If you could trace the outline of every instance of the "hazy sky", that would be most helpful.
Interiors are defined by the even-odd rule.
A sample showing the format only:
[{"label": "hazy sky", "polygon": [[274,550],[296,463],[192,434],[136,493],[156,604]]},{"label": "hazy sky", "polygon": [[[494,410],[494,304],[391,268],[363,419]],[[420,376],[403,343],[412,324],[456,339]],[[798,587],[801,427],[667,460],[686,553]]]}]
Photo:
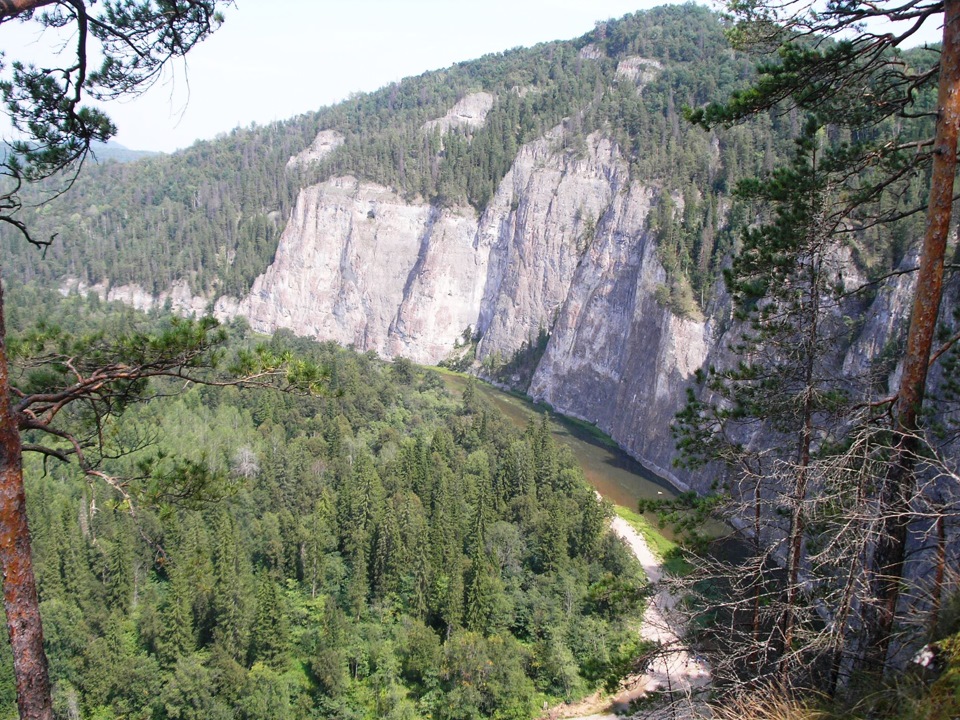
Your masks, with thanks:
[{"label": "hazy sky", "polygon": [[[491,53],[551,40],[575,38],[591,30],[596,22],[664,3],[660,0],[237,0],[236,7],[227,9],[225,25],[188,55],[188,59],[141,99],[109,104],[108,111],[120,129],[115,139],[129,148],[170,151],[236,127],[282,119],[340,101],[353,92],[371,91],[397,80]],[[8,61],[37,54],[53,43],[25,25],[10,23],[0,26],[0,48],[5,49]]]}]

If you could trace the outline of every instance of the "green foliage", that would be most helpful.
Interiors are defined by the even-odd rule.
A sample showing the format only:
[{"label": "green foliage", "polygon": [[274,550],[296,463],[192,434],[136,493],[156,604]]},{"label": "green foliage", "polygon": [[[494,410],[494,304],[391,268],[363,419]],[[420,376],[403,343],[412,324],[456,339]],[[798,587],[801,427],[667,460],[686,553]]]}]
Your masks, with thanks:
[{"label": "green foliage", "polygon": [[78,0],[68,6],[48,2],[5,5],[0,12],[0,21],[26,22],[39,31],[68,29],[76,42],[63,42],[52,58],[45,57],[42,67],[14,59],[7,72],[6,59],[0,56],[0,98],[15,135],[0,158],[0,223],[19,239],[44,250],[52,244],[57,232],[41,237],[17,215],[23,206],[23,184],[51,180],[48,192],[68,187],[76,178],[94,143],[106,143],[118,130],[102,109],[83,104],[91,99],[106,100],[137,94],[150,87],[171,60],[184,57],[195,45],[209,36],[224,21],[217,0],[133,0],[126,2],[107,0],[98,6]]},{"label": "green foliage", "polygon": [[[593,132],[609,137],[628,161],[633,176],[660,190],[662,199],[683,198],[685,204],[660,213],[658,232],[676,291],[672,306],[680,313],[695,313],[709,301],[722,257],[733,240],[724,218],[734,184],[783,152],[790,120],[773,116],[749,131],[739,128],[708,136],[682,122],[682,108],[719,100],[742,85],[752,72],[747,57],[730,52],[719,17],[704,8],[689,5],[662,7],[605,23],[581,38],[495,54],[400,82],[288,121],[243,129],[173,154],[88,168],[66,195],[34,209],[33,202],[49,195],[49,188],[28,190],[20,217],[39,238],[60,233],[41,261],[13,232],[0,232],[0,246],[10,272],[26,279],[74,277],[84,282],[137,283],[155,294],[183,280],[196,292],[243,295],[273,259],[279,237],[300,189],[335,176],[350,175],[390,187],[407,199],[422,199],[438,206],[468,206],[483,211],[523,145],[560,126],[557,150],[576,158]],[[495,98],[482,127],[426,131],[423,124],[443,116],[462,97],[482,90]],[[288,167],[288,160],[310,144],[319,130],[332,130],[343,136],[343,144],[314,164]],[[620,61],[637,55],[662,65],[642,87],[616,73]],[[579,251],[585,252],[602,219],[585,217]]]},{"label": "green foliage", "polygon": [[[279,335],[259,346],[243,337],[233,341],[257,356],[297,357],[326,369],[327,392],[312,395],[197,385],[168,398],[166,380],[151,381],[144,391],[152,400],[125,406],[118,419],[125,435],[146,438],[146,458],[104,456],[102,469],[119,477],[150,465],[149,476],[179,474],[183,490],[197,501],[131,507],[108,486],[87,484],[71,466],[27,455],[29,509],[51,668],[60,708],[76,707],[83,717],[199,718],[368,717],[531,717],[544,697],[572,697],[608,680],[623,669],[643,581],[635,559],[605,532],[605,512],[568,455],[557,448],[544,421],[518,432],[475,392],[457,404],[428,370]],[[14,334],[30,338],[29,319],[46,318],[46,326],[73,327],[79,332],[129,321],[165,327],[168,318],[141,318],[120,307],[26,288],[8,292]],[[33,315],[13,301],[29,299]],[[225,356],[236,357],[236,346],[226,345]]]},{"label": "green foliage", "polygon": [[[202,505],[231,493],[235,487],[223,468],[212,467],[204,451],[182,458],[163,450],[141,453],[154,443],[155,430],[146,425],[127,422],[134,406],[147,404],[155,395],[174,394],[193,383],[213,386],[275,386],[291,392],[317,392],[328,378],[324,368],[286,349],[276,351],[259,344],[251,350],[235,346],[230,353],[234,358],[227,371],[218,370],[226,353],[227,333],[214,318],[136,317],[119,311],[104,327],[96,328],[95,317],[103,313],[110,317],[110,309],[98,307],[93,316],[71,317],[71,313],[88,309],[74,301],[52,306],[48,299],[33,309],[38,320],[34,326],[23,327],[16,311],[12,313],[9,336],[10,382],[26,450],[60,462],[74,461],[85,474],[107,481],[132,511],[139,506]],[[121,475],[114,475],[104,467],[110,465],[123,469]],[[62,331],[61,326],[72,326],[73,332]],[[125,463],[110,463],[125,457]]]},{"label": "green foliage", "polygon": [[547,348],[550,336],[549,331],[541,327],[535,339],[526,341],[516,350],[508,361],[490,365],[489,372],[492,378],[522,391],[528,388],[534,373]]}]

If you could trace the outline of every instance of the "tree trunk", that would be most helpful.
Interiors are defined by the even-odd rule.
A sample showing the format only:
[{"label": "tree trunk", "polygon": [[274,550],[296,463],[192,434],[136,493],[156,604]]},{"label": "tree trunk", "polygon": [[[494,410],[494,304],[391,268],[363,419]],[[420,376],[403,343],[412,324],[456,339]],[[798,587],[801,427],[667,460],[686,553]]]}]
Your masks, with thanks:
[{"label": "tree trunk", "polygon": [[935,574],[931,596],[931,603],[929,633],[929,637],[931,641],[935,640],[939,624],[943,590],[946,571],[946,539],[945,518],[942,513],[937,516],[935,524],[937,533],[937,548],[935,566]]},{"label": "tree trunk", "polygon": [[0,286],[0,566],[3,572],[3,591],[8,631],[13,652],[15,677],[20,720],[53,720],[52,703],[35,580],[32,566],[30,536],[28,527],[22,469],[22,456],[18,422],[11,408],[3,310],[3,290]]},{"label": "tree trunk", "polygon": [[914,484],[914,466],[919,443],[918,420],[923,401],[930,357],[941,301],[946,245],[951,222],[960,111],[960,0],[946,0],[939,74],[937,130],[927,218],[902,374],[894,411],[894,432],[898,435],[893,457],[880,491],[879,506],[881,515],[876,548],[870,570],[871,591],[876,604],[865,616],[866,636],[866,659],[869,665],[880,669],[885,664],[892,634],[903,574],[907,534],[910,521],[910,498]]},{"label": "tree trunk", "polygon": [[40,7],[53,4],[58,0],[0,0],[0,21]]}]

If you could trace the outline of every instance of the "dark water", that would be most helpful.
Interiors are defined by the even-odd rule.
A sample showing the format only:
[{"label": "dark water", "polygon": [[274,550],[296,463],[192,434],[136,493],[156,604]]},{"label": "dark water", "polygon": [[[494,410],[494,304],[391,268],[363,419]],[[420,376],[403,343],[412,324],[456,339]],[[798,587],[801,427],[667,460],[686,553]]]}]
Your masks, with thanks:
[{"label": "dark water", "polygon": [[[555,438],[570,447],[583,469],[588,481],[604,497],[616,504],[636,510],[638,499],[665,499],[675,497],[678,491],[669,482],[653,473],[621,450],[607,438],[601,437],[590,428],[551,412],[549,417]],[[538,420],[546,410],[525,399],[506,393],[486,383],[477,381],[476,390],[490,401],[519,427],[524,428],[532,417]],[[449,391],[457,397],[461,396],[467,381],[465,376],[442,373],[443,379]]]}]

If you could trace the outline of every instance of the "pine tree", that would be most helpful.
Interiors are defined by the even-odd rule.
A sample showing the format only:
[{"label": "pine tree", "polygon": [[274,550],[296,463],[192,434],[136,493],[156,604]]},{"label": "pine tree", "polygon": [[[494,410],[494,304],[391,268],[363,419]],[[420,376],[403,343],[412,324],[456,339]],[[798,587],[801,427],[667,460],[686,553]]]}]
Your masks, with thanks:
[{"label": "pine tree", "polygon": [[[857,210],[864,225],[887,223],[926,206],[927,221],[920,250],[912,312],[897,393],[889,403],[893,439],[887,473],[875,495],[879,503],[877,541],[867,568],[873,598],[863,606],[863,663],[878,668],[885,666],[904,581],[908,530],[913,518],[909,500],[917,496],[916,467],[923,443],[920,420],[942,298],[946,243],[953,210],[960,111],[960,6],[953,2],[933,3],[916,8],[885,2],[870,7],[857,3],[832,3],[824,14],[812,8],[791,14],[789,4],[765,3],[731,6],[740,21],[733,34],[745,47],[777,48],[779,62],[762,63],[757,80],[746,90],[734,94],[726,105],[712,105],[690,116],[706,126],[735,123],[774,107],[790,106],[817,111],[822,121],[863,133],[863,141],[851,144],[846,176],[851,195],[851,212]],[[926,23],[943,25],[942,51],[925,57],[928,67],[912,68],[897,51]],[[875,202],[908,184],[912,170],[930,168],[929,194],[911,207]],[[918,107],[936,85],[935,130],[916,123]],[[894,28],[903,20],[904,30],[879,34],[860,27],[865,19],[885,20]],[[811,46],[805,40],[816,33],[840,38],[849,28],[860,31],[850,39]]]},{"label": "pine tree", "polygon": [[[846,217],[836,210],[835,176],[844,173],[842,152],[839,161],[824,146],[824,133],[812,116],[807,122],[790,165],[777,170],[767,181],[742,181],[738,193],[757,202],[770,221],[744,230],[742,247],[724,278],[746,328],[733,348],[739,360],[732,368],[712,369],[706,382],[713,399],[709,405],[694,399],[678,417],[678,446],[689,460],[722,460],[729,469],[728,491],[733,502],[726,511],[741,520],[750,519],[758,569],[781,558],[786,567],[784,584],[752,582],[739,600],[745,605],[738,612],[752,615],[744,644],[749,648],[743,658],[732,649],[726,660],[747,661],[758,675],[769,670],[776,657],[783,681],[789,683],[798,673],[810,671],[812,659],[821,650],[808,638],[800,639],[802,625],[812,634],[819,619],[811,615],[809,589],[834,578],[801,577],[802,568],[809,568],[806,531],[815,514],[812,503],[824,490],[815,486],[815,451],[845,431],[849,415],[849,384],[839,376],[837,350],[846,346],[849,330],[842,317],[842,265],[836,230]],[[771,645],[766,623],[776,627]],[[733,568],[731,577],[744,573]]]}]

